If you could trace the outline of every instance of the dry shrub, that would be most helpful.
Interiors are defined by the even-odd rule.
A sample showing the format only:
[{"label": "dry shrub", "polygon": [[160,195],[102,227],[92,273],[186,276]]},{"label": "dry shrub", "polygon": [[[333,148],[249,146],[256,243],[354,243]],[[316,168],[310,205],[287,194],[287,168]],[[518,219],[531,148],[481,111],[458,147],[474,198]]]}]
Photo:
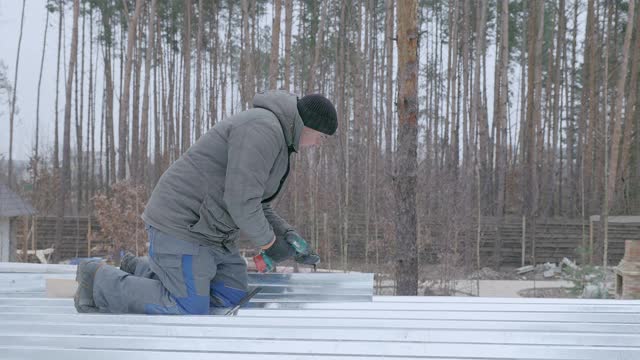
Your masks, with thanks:
[{"label": "dry shrub", "polygon": [[129,250],[137,255],[141,255],[147,252],[147,238],[144,223],[140,216],[148,199],[147,192],[144,186],[140,185],[135,185],[129,181],[124,181],[112,185],[111,190],[108,194],[100,193],[93,198],[96,218],[101,228],[100,235],[111,244],[109,252],[114,258],[119,259],[121,250]]}]

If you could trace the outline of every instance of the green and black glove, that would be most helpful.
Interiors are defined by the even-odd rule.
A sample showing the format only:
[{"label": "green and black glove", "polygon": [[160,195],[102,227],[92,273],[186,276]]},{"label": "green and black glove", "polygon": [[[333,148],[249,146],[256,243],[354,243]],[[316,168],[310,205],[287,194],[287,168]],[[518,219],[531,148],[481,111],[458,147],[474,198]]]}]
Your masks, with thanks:
[{"label": "green and black glove", "polygon": [[265,251],[266,255],[270,257],[276,263],[281,262],[290,258],[294,257],[296,262],[308,265],[315,265],[320,262],[320,258],[310,246],[299,234],[294,231],[290,231],[281,236],[277,236],[274,244]]},{"label": "green and black glove", "polygon": [[280,236],[276,235],[275,242],[267,249],[263,251],[273,262],[278,263],[284,261],[297,255],[296,254],[295,250],[291,245],[286,239],[286,233],[284,236]]}]

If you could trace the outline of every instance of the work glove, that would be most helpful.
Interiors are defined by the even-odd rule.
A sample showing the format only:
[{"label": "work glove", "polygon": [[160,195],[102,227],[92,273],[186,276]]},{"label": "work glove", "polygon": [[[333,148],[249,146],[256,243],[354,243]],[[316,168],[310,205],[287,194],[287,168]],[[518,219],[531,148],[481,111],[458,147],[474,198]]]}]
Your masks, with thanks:
[{"label": "work glove", "polygon": [[299,234],[294,231],[289,231],[281,236],[276,236],[276,240],[272,246],[265,250],[266,255],[270,257],[276,263],[281,262],[290,258],[294,257],[296,262],[309,265],[314,265],[320,262],[320,258],[311,248],[308,244]]},{"label": "work glove", "polygon": [[263,251],[273,262],[278,263],[284,261],[295,256],[296,255],[296,251],[286,239],[287,234],[277,236],[273,244],[268,248]]}]

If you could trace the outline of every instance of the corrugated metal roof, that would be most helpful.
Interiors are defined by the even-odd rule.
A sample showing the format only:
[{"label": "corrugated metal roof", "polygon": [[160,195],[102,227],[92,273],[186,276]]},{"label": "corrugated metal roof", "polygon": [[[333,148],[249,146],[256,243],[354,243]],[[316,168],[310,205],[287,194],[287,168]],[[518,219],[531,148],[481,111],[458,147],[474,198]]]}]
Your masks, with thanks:
[{"label": "corrugated metal roof", "polygon": [[[357,358],[432,359],[587,359],[591,360],[612,359],[625,360],[640,359],[640,301],[451,297],[375,297],[369,302],[336,302],[332,303],[261,301],[262,308],[241,309],[237,317],[207,316],[168,316],[76,314],[71,299],[48,299],[40,297],[22,297],[11,285],[10,276],[17,280],[24,275],[33,288],[47,276],[64,277],[70,274],[60,273],[4,273],[0,283],[0,358],[18,359],[35,358],[64,359],[175,360],[186,359],[353,359]],[[61,271],[55,266],[48,265],[51,271]]]},{"label": "corrugated metal roof", "polygon": [[29,215],[35,213],[34,209],[27,201],[23,199],[4,184],[0,183],[0,217],[13,217],[18,216]]}]

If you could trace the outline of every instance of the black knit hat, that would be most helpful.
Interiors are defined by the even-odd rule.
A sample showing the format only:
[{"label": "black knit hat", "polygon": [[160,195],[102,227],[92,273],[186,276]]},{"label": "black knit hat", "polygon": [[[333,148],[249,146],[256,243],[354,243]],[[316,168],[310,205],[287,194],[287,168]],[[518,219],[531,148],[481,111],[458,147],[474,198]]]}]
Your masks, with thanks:
[{"label": "black knit hat", "polygon": [[305,126],[329,135],[333,135],[337,128],[337,114],[334,106],[327,98],[319,94],[311,94],[305,96],[297,101],[297,107],[300,115]]}]

